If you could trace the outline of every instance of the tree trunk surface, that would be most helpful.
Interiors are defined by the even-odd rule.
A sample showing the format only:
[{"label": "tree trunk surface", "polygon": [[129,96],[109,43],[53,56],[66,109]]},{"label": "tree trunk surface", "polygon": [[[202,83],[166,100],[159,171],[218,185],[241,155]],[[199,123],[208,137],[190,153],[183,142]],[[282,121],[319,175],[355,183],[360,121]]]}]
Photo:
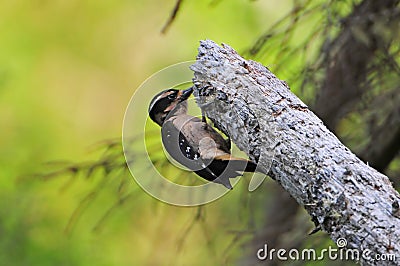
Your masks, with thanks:
[{"label": "tree trunk surface", "polygon": [[[301,205],[306,209],[316,226],[327,232],[334,241],[343,240],[347,242],[344,248],[359,250],[361,264],[369,265],[397,265],[400,261],[400,197],[388,178],[363,162],[341,143],[335,135],[328,130],[320,119],[296,96],[291,92],[286,82],[280,80],[267,68],[256,62],[244,59],[227,45],[220,46],[209,40],[201,42],[196,63],[191,68],[194,72],[194,93],[197,103],[205,114],[222,131],[227,134],[240,149],[246,152],[253,161],[258,163],[260,170],[276,180]],[[383,254],[395,254],[396,261],[377,261],[372,259]]]}]

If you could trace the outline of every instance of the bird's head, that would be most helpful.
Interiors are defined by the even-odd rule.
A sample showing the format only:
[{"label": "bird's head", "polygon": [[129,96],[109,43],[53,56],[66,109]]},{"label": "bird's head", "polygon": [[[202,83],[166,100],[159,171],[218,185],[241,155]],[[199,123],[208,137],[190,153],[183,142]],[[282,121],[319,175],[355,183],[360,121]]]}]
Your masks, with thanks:
[{"label": "bird's head", "polygon": [[193,92],[193,88],[191,87],[188,89],[184,90],[168,89],[163,91],[159,93],[154,97],[150,103],[149,108],[149,114],[151,119],[159,125],[160,125],[161,127],[168,115],[175,115],[183,113],[186,113],[187,109],[187,103],[185,102]]}]

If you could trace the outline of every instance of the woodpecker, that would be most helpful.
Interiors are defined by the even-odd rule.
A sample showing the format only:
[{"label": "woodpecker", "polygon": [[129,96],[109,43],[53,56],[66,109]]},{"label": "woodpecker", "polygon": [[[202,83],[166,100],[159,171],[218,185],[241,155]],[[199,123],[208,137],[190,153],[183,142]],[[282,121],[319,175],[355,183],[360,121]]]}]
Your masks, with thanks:
[{"label": "woodpecker", "polygon": [[204,115],[201,119],[187,114],[187,100],[193,92],[193,87],[185,90],[167,89],[157,94],[150,103],[149,108],[149,115],[151,119],[161,127],[162,142],[166,150],[171,157],[184,166],[206,180],[221,184],[230,190],[232,187],[229,178],[234,178],[243,174],[243,172],[254,172],[256,169],[256,164],[246,159],[233,157],[230,151],[230,139],[226,140],[212,127],[207,123]]}]

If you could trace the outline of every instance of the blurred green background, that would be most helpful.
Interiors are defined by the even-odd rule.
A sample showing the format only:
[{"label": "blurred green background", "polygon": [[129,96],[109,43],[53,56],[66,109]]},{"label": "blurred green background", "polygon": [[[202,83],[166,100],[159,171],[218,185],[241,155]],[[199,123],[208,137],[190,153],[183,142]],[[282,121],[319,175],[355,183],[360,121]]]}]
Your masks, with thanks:
[{"label": "blurred green background", "polygon": [[[125,109],[132,95],[144,80],[157,71],[172,64],[195,59],[199,40],[210,39],[218,43],[227,43],[240,53],[249,54],[249,49],[261,35],[283,16],[293,10],[293,3],[308,2],[283,0],[263,1],[237,0],[183,1],[176,18],[165,34],[160,31],[168,20],[176,1],[52,0],[0,1],[0,176],[0,265],[176,265],[231,264],[240,260],[244,254],[257,252],[244,244],[265,221],[264,204],[267,200],[265,187],[248,194],[245,178],[235,190],[216,202],[201,208],[180,208],[161,203],[141,191],[127,172],[122,171],[111,175],[97,172],[90,176],[71,167],[57,175],[42,174],[66,168],[67,162],[88,162],[97,160],[98,154],[91,145],[105,139],[120,138]],[[301,25],[298,33],[284,37],[271,40],[273,48],[263,53],[250,56],[269,66],[281,79],[287,80],[293,91],[311,101],[314,97],[313,91],[302,91],[297,76],[302,65],[315,59],[316,53],[324,40],[316,38],[308,44],[306,57],[290,56],[290,44],[304,45],[314,33],[310,29],[327,17],[320,5]],[[306,240],[312,243],[311,247],[320,248],[333,243],[325,237],[306,235],[313,228],[308,217],[301,216],[297,223],[306,229],[290,232],[282,237]],[[347,3],[335,8],[343,16],[351,11],[351,1],[337,1]],[[284,69],[278,63],[290,57],[290,61]],[[341,129],[344,136],[348,130],[345,122]],[[287,50],[280,50],[281,42]],[[331,1],[314,1],[320,3]]]},{"label": "blurred green background", "polygon": [[[93,232],[93,228],[106,210],[112,203],[112,190],[102,199],[92,205],[69,234],[65,233],[65,228],[75,208],[94,184],[79,180],[67,189],[62,188],[68,177],[46,180],[39,178],[27,179],[23,177],[48,169],[45,162],[56,160],[81,161],[94,156],[87,147],[101,140],[120,136],[124,111],[135,89],[151,74],[171,64],[195,59],[199,40],[207,38],[227,43],[240,51],[247,46],[290,5],[284,1],[223,1],[212,5],[210,1],[187,1],[166,34],[160,33],[174,6],[175,1],[106,1],[47,0],[18,1],[0,1],[0,119],[1,123],[0,140],[0,198],[0,261],[2,265],[112,265],[157,264],[165,260],[171,264],[193,261],[207,261],[205,243],[199,232],[192,241],[198,242],[177,256],[175,244],[189,218],[196,214],[196,210],[161,205],[157,208],[153,199],[143,193],[134,207],[122,209],[108,221],[101,232]],[[132,188],[137,185],[130,178]],[[209,214],[208,219],[218,219]]]}]

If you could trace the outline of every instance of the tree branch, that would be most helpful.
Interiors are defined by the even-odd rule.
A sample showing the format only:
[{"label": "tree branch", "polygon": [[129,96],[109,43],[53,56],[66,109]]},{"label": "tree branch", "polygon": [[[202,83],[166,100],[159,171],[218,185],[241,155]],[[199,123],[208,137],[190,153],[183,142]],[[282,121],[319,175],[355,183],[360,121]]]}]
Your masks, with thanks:
[{"label": "tree branch", "polygon": [[174,21],[179,11],[182,4],[183,0],[177,0],[173,9],[167,21],[164,25],[161,31],[162,34],[166,34],[167,31],[170,27]]},{"label": "tree branch", "polygon": [[[334,241],[344,237],[347,241],[347,248],[354,248],[362,251],[368,249],[373,254],[395,254],[400,259],[400,218],[398,208],[400,197],[386,176],[378,172],[361,161],[330,132],[316,115],[310,111],[306,105],[292,93],[286,83],[280,80],[264,66],[251,60],[245,60],[226,44],[220,47],[211,41],[202,41],[196,63],[191,67],[194,72],[194,94],[201,109],[221,130],[229,135],[234,143],[242,150],[246,152],[253,161],[257,162],[262,171],[267,172],[307,210],[316,226],[327,232]],[[360,258],[365,264],[374,265],[375,262]],[[274,155],[271,165],[271,148],[273,147]]]}]

